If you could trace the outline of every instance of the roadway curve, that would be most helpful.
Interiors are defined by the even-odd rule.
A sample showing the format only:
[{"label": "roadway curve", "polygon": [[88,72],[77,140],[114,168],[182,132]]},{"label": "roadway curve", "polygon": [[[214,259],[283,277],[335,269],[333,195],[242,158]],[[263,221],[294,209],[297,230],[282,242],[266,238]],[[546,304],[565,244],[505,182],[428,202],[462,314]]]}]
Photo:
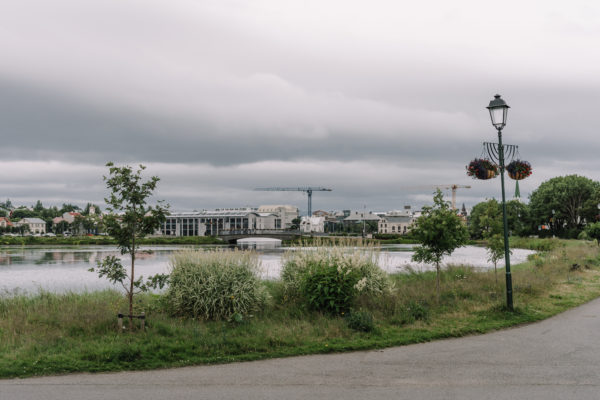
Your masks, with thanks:
[{"label": "roadway curve", "polygon": [[200,399],[362,399],[478,399],[600,399],[600,299],[580,307],[539,323],[479,336],[473,336],[375,351],[310,356],[211,366],[204,366],[165,370],[102,374],[84,374],[16,380],[0,380],[0,400],[121,400],[138,399],[151,400]]}]

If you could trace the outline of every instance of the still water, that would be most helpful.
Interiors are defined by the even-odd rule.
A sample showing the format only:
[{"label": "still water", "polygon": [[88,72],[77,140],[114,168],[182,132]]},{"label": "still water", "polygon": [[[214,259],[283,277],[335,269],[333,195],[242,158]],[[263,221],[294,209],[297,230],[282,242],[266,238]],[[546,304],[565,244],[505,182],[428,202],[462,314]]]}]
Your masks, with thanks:
[{"label": "still water", "polygon": [[[121,256],[116,247],[104,246],[55,247],[9,247],[0,247],[0,295],[36,292],[41,289],[54,292],[77,291],[89,291],[112,287],[105,279],[98,278],[96,274],[87,270],[95,266],[97,261],[109,255],[122,257],[124,265],[128,268],[129,264],[126,256]],[[140,275],[146,276],[169,271],[169,260],[173,252],[191,246],[148,246],[143,249],[150,252],[138,255],[136,263],[136,277]],[[378,263],[387,272],[401,272],[408,267],[421,271],[432,269],[431,266],[411,262],[412,245],[385,245],[381,247]],[[280,275],[282,255],[287,251],[312,251],[308,249],[294,249],[274,247],[270,248],[257,248],[260,255],[262,275],[264,279],[275,279]],[[444,264],[466,264],[481,268],[494,268],[487,261],[487,255],[484,248],[469,246],[456,250],[451,256],[444,259]],[[514,249],[511,258],[511,265],[525,261],[528,255],[534,253],[528,250]],[[503,263],[497,266],[503,267]]]}]

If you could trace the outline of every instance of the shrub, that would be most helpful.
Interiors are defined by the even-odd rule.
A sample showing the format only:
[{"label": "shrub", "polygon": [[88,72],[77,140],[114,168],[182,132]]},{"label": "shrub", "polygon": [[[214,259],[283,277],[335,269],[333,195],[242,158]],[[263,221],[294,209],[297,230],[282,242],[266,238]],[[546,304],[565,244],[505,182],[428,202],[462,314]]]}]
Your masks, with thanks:
[{"label": "shrub", "polygon": [[428,319],[429,315],[429,311],[427,307],[423,304],[419,302],[414,301],[410,301],[406,306],[404,310],[404,314],[410,322],[418,320],[422,320],[424,321]]},{"label": "shrub", "polygon": [[328,248],[319,247],[315,251],[297,252],[288,252],[284,257],[284,263],[281,275],[287,298],[299,300],[305,304],[309,309],[337,314],[349,310],[358,294],[369,295],[377,295],[382,293],[391,286],[388,276],[377,264],[377,255],[370,246],[365,250],[354,249],[350,252],[344,252],[344,247],[333,246]]},{"label": "shrub", "polygon": [[578,240],[590,240],[590,237],[586,231],[584,230],[579,233],[577,237]]},{"label": "shrub", "polygon": [[309,268],[308,274],[305,275],[301,287],[301,292],[309,307],[314,310],[323,311],[335,314],[339,314],[349,309],[351,305],[357,290],[356,286],[359,280],[359,276],[358,271],[339,267],[331,264],[326,263],[324,264],[312,264]]},{"label": "shrub", "polygon": [[354,330],[364,332],[370,332],[374,330],[375,326],[372,313],[365,311],[362,310],[358,311],[352,311],[345,315],[346,322],[348,327]]},{"label": "shrub", "polygon": [[167,304],[174,315],[216,320],[221,319],[229,319],[235,315],[246,315],[262,308],[266,300],[266,292],[262,286],[258,276],[259,268],[258,256],[255,252],[218,250],[209,251],[197,250],[184,250],[173,255],[171,262],[170,286],[166,294]]}]

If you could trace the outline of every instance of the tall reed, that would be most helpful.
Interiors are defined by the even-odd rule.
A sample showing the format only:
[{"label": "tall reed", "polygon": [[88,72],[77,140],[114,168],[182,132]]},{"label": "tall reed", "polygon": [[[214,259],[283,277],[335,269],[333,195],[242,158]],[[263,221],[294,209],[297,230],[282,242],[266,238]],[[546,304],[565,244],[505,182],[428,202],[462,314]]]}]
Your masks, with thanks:
[{"label": "tall reed", "polygon": [[252,251],[245,251],[216,249],[207,251],[201,250],[185,250],[177,252],[172,256],[169,288],[166,294],[166,300],[173,314],[209,320],[228,319],[235,315],[246,315],[262,308],[266,301],[266,293],[259,277],[260,265],[257,253]]}]

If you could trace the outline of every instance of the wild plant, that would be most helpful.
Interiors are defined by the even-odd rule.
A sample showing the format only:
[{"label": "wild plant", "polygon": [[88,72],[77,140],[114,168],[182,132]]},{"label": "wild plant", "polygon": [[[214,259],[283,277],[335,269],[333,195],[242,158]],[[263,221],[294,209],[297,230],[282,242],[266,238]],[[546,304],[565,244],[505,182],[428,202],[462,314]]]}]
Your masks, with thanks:
[{"label": "wild plant", "polygon": [[359,248],[349,248],[336,245],[327,247],[318,247],[311,251],[289,252],[284,255],[284,259],[281,277],[284,287],[284,292],[288,299],[300,300],[310,309],[332,313],[339,314],[349,309],[358,294],[375,296],[392,287],[387,274],[377,264],[379,254],[373,247]]},{"label": "wild plant", "polygon": [[211,320],[239,318],[261,309],[267,300],[266,293],[259,278],[259,271],[260,265],[257,253],[252,251],[224,250],[217,249],[208,251],[198,250],[185,250],[175,253],[171,260],[170,286],[166,294],[166,301],[171,311],[175,315]]}]

